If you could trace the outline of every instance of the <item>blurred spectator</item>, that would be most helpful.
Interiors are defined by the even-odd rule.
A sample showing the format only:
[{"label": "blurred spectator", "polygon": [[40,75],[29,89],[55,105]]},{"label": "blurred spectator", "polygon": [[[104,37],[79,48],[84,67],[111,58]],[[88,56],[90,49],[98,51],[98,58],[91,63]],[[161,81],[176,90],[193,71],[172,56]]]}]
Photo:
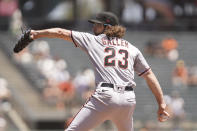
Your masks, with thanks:
[{"label": "blurred spectator", "polygon": [[49,57],[50,57],[50,47],[47,41],[42,40],[40,41],[34,41],[34,43],[32,45],[32,53],[36,61],[40,61],[38,60],[43,59]]},{"label": "blurred spectator", "polygon": [[149,40],[147,43],[146,43],[144,51],[145,51],[145,53],[151,56],[156,56],[163,57],[163,51],[159,41],[154,39]]},{"label": "blurred spectator", "polygon": [[71,1],[63,1],[59,3],[54,7],[55,8],[51,11],[50,11],[47,17],[48,17],[48,20],[55,21],[69,20],[73,19],[73,9],[71,8],[74,8],[72,5]]},{"label": "blurred spectator", "polygon": [[0,16],[11,16],[15,11],[18,7],[18,1],[16,0],[0,0]]},{"label": "blurred spectator", "polygon": [[18,8],[13,14],[11,18],[10,25],[10,27],[9,27],[12,33],[16,36],[18,36],[21,32],[21,28],[23,27],[22,14],[20,10]]},{"label": "blurred spectator", "polygon": [[173,71],[173,76],[172,80],[173,84],[175,87],[182,86],[182,85],[185,86],[187,85],[188,77],[188,73],[186,65],[185,67],[185,62],[182,60],[180,60],[176,62],[176,66]]},{"label": "blurred spectator", "polygon": [[65,104],[69,104],[73,97],[74,97],[75,93],[74,86],[71,80],[64,81],[60,82],[54,81],[53,79],[49,79],[51,80],[48,80],[48,86],[45,88],[44,89],[43,94],[46,100],[47,101],[52,104],[55,104],[58,109],[63,109],[65,108]]},{"label": "blurred spectator", "polygon": [[38,71],[44,78],[45,79],[41,78],[43,82],[42,92],[43,96],[48,103],[54,105],[59,109],[63,109],[65,108],[65,104],[68,104],[70,100],[74,97],[75,93],[74,86],[72,79],[69,72],[67,70],[67,64],[65,60],[60,58],[51,56],[50,51],[50,47],[47,41],[40,40],[42,41],[35,41],[32,45],[32,50],[30,53],[28,48],[26,48],[21,52],[17,54],[15,54],[15,57],[16,61],[20,62],[22,65],[31,63],[32,64],[36,64],[28,67],[30,68],[37,67]]},{"label": "blurred spectator", "polygon": [[166,39],[162,40],[161,45],[164,51],[165,56],[170,60],[172,61],[177,60],[179,55],[177,50],[178,46],[178,42],[173,38],[171,37],[167,37],[169,38],[164,38]]},{"label": "blurred spectator", "polygon": [[53,81],[47,81],[49,82],[48,84],[49,86],[45,88],[44,87],[43,94],[43,95],[46,101],[47,102],[52,105],[56,105],[56,107],[60,109],[64,109],[65,108],[64,103],[64,96],[62,91],[57,87],[57,83],[56,83]]},{"label": "blurred spectator", "polygon": [[6,112],[6,111],[10,110],[11,106],[10,101],[11,93],[9,89],[8,88],[8,84],[6,79],[2,78],[0,78],[0,111]]},{"label": "blurred spectator", "polygon": [[[170,23],[174,22],[174,18],[175,20],[172,8],[172,4],[170,0],[141,0],[141,3],[142,1],[144,7],[147,9],[146,16],[149,19],[154,19],[150,17],[153,17],[154,13],[155,10],[156,13],[156,17],[157,15],[163,17],[166,22],[172,24]],[[153,9],[153,11],[149,11],[148,13],[148,9]]]},{"label": "blurred spectator", "polygon": [[18,8],[18,1],[16,0],[0,0],[0,29],[7,30],[8,30],[10,21],[10,19],[13,14]]},{"label": "blurred spectator", "polygon": [[10,93],[10,92],[7,87],[8,85],[7,80],[3,78],[0,78],[0,103],[4,102],[9,100],[11,94]]},{"label": "blurred spectator", "polygon": [[[56,67],[55,63],[56,64],[55,60],[53,60],[51,55],[50,52],[50,48],[48,42],[46,41],[40,40],[42,41],[35,41],[32,47],[32,53],[37,67],[40,72],[40,73],[44,75],[46,79],[50,80],[51,79],[55,79],[55,75],[56,75],[57,71],[55,65]],[[56,73],[54,74],[52,73]]]},{"label": "blurred spectator", "polygon": [[18,62],[22,64],[28,64],[32,63],[33,59],[33,57],[31,53],[29,52],[29,48],[27,47],[25,48],[20,52],[16,54],[15,52],[14,57],[14,59]]},{"label": "blurred spectator", "polygon": [[81,73],[80,71],[76,76],[73,81],[77,92],[82,98],[86,99],[91,93],[92,88],[93,90],[94,84],[94,79],[95,81],[94,73],[92,69],[86,68],[88,69],[84,69]]},{"label": "blurred spectator", "polygon": [[50,79],[49,81],[48,79],[48,83],[47,87],[45,87],[43,91],[43,95],[45,99],[49,104],[56,105],[57,108],[62,110],[63,109],[70,103],[75,94],[74,86],[70,80],[59,83],[58,82],[53,80],[54,79]]},{"label": "blurred spectator", "polygon": [[[47,41],[46,41],[40,40],[42,41],[34,41],[34,43],[29,47],[33,47],[32,48],[30,53],[28,48],[26,48],[21,52],[19,54],[15,54],[16,61],[17,60],[23,65],[28,63],[35,64],[35,68],[36,66],[38,70],[44,77],[44,79],[42,79],[43,83],[43,87],[41,87],[43,96],[48,103],[54,105],[59,109],[64,109],[67,105],[74,104],[70,102],[75,96],[77,100],[78,99],[76,103],[84,100],[88,98],[92,93],[92,92],[94,85],[94,74],[93,70],[88,68],[84,70],[80,73],[73,79],[67,69],[67,64],[65,60],[58,57],[55,57],[51,55],[50,51],[50,47]],[[34,66],[33,64],[32,69]]]},{"label": "blurred spectator", "polygon": [[197,5],[197,0],[172,0],[172,1],[174,5],[174,12],[176,16],[182,16],[187,17],[196,16],[196,10],[195,12]]},{"label": "blurred spectator", "polygon": [[[124,22],[126,22],[139,23],[143,21],[143,10],[142,6],[138,3],[130,0],[125,0],[125,8],[123,10],[123,14],[122,18]],[[132,11],[132,16],[131,14]]]},{"label": "blurred spectator", "polygon": [[188,68],[188,86],[197,86],[197,66],[192,66]]},{"label": "blurred spectator", "polygon": [[38,68],[40,71],[46,78],[46,79],[50,80],[51,78],[53,81],[60,82],[68,80],[70,76],[69,72],[65,69],[66,63],[64,60],[59,60],[57,61],[51,58],[47,58],[45,59],[39,60],[37,64]]},{"label": "blurred spectator", "polygon": [[70,80],[59,83],[58,86],[59,89],[62,90],[66,97],[66,101],[65,99],[66,102],[72,101],[70,100],[74,97],[75,93],[75,90],[74,85],[71,79]]},{"label": "blurred spectator", "polygon": [[99,12],[103,11],[104,9],[104,5],[103,0],[80,0],[79,2],[78,0],[78,5],[81,5],[77,7],[79,7],[79,10],[80,14],[79,14],[81,19],[86,19],[98,13]]},{"label": "blurred spectator", "polygon": [[0,116],[0,131],[6,131],[7,123],[6,119],[5,118]]},{"label": "blurred spectator", "polygon": [[69,80],[70,76],[69,72],[66,69],[66,62],[64,60],[60,60],[56,61],[56,60],[49,58],[45,58],[47,59],[39,60],[38,64],[38,68],[43,75],[44,75],[47,80],[52,80],[56,82],[57,83],[64,81],[65,81]]},{"label": "blurred spectator", "polygon": [[174,130],[176,130],[180,129],[181,120],[182,122],[185,117],[184,104],[184,99],[180,97],[180,96],[179,92],[175,91],[173,91],[172,94],[172,99],[171,103],[172,111],[172,118],[173,122]]},{"label": "blurred spectator", "polygon": [[67,66],[67,64],[65,60],[61,59],[56,59],[55,62],[55,69],[53,70],[56,70],[56,75],[55,73],[56,77],[55,78],[58,82],[62,82],[70,80],[70,73],[66,70]]},{"label": "blurred spectator", "polygon": [[8,88],[7,89],[8,84],[6,79],[0,77],[0,131],[6,131],[7,123],[6,119],[4,118],[3,114],[10,109],[11,105],[9,102],[9,101],[11,94]]},{"label": "blurred spectator", "polygon": [[178,43],[174,38],[170,37],[166,38],[161,41],[154,39],[154,38],[148,41],[145,46],[145,53],[151,56],[154,56],[165,57],[172,61],[174,61],[178,59],[179,55],[177,48],[178,47]]},{"label": "blurred spectator", "polygon": [[36,65],[41,74],[45,77],[45,87],[43,90],[43,95],[47,102],[50,103],[54,105],[55,104],[58,109],[63,109],[65,108],[65,104],[68,104],[75,94],[74,86],[71,79],[70,74],[66,69],[67,68],[67,64],[65,60],[57,57],[54,58],[50,53],[50,47],[47,41],[46,41],[40,40],[42,41],[35,41],[32,47],[32,54],[33,54]]}]

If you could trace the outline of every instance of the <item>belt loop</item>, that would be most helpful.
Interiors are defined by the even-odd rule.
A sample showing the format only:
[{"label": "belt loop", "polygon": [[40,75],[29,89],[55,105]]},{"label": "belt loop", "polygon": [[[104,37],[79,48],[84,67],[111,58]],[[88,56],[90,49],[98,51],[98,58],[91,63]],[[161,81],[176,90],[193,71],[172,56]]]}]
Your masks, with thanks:
[{"label": "belt loop", "polygon": [[115,87],[113,88],[117,91],[115,92],[124,93],[125,91],[125,86],[114,85]]}]

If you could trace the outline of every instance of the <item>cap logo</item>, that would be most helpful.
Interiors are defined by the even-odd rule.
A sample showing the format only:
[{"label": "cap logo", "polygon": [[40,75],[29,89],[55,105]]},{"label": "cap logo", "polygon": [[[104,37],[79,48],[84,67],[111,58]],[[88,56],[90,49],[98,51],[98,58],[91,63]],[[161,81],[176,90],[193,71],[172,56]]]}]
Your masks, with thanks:
[{"label": "cap logo", "polygon": [[106,22],[109,23],[111,21],[108,19],[106,19]]}]

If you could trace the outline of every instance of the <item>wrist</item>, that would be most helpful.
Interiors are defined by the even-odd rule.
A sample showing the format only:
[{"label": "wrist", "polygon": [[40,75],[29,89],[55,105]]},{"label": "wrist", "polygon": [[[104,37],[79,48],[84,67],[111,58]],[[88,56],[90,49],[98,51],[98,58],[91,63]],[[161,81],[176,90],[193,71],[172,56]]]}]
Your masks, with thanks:
[{"label": "wrist", "polygon": [[162,103],[158,105],[159,107],[159,109],[165,109],[166,107],[166,103]]}]

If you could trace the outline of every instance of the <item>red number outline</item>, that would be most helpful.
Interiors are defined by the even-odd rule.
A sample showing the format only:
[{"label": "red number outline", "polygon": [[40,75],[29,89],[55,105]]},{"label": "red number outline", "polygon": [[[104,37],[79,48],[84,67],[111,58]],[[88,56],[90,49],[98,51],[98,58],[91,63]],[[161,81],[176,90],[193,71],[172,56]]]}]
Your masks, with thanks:
[{"label": "red number outline", "polygon": [[115,60],[113,60],[115,59],[111,60],[111,62],[108,60],[115,57],[116,55],[116,53],[114,48],[106,47],[104,51],[105,52],[109,53],[110,50],[111,52],[111,54],[104,57],[104,66],[115,66],[116,64]]},{"label": "red number outline", "polygon": [[[112,53],[104,57],[104,64],[105,68],[107,66],[115,66],[116,64],[116,60],[112,58],[116,57],[116,51],[115,49],[110,47],[106,47],[104,50],[104,52],[109,53],[110,50],[111,52]],[[118,54],[122,54],[120,55],[124,54],[124,58],[123,56],[121,60],[118,60],[118,66],[123,69],[127,69],[128,68],[128,64],[129,52],[127,50],[121,49],[119,51],[118,49]],[[109,59],[112,59],[110,62]],[[122,64],[123,62],[124,60],[124,64]]]},{"label": "red number outline", "polygon": [[[123,60],[118,60],[118,64],[120,68],[127,69],[128,67],[128,55],[129,57],[128,52],[129,51],[121,49],[118,51],[120,55],[121,54],[124,53],[124,57],[122,57],[122,59]],[[124,64],[122,64],[123,62],[121,61],[124,60]]]}]

